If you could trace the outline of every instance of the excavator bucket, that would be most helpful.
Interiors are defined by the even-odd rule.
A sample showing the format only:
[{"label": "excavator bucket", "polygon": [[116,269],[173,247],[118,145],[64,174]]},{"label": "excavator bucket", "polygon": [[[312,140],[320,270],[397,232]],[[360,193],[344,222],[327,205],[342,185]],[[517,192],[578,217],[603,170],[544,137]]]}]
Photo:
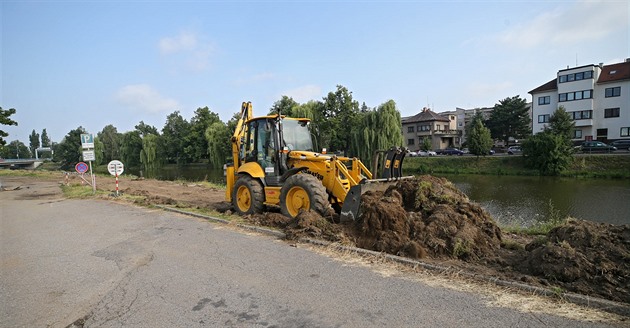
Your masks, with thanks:
[{"label": "excavator bucket", "polygon": [[407,151],[397,147],[393,147],[385,151],[379,150],[374,153],[373,172],[379,172],[379,163],[382,163],[381,177],[373,179],[364,179],[358,184],[351,187],[344,201],[340,214],[340,219],[342,223],[356,220],[360,214],[361,200],[361,195],[369,191],[384,191],[390,186],[395,184],[400,180],[413,178],[413,176],[402,176],[402,164]]}]

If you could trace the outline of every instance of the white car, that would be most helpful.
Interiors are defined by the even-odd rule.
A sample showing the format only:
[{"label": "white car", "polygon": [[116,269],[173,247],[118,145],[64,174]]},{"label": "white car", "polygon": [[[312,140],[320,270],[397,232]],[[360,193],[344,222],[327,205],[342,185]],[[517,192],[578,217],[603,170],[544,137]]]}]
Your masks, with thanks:
[{"label": "white car", "polygon": [[433,151],[419,151],[418,154],[418,156],[426,157],[427,156],[437,156],[437,153]]}]

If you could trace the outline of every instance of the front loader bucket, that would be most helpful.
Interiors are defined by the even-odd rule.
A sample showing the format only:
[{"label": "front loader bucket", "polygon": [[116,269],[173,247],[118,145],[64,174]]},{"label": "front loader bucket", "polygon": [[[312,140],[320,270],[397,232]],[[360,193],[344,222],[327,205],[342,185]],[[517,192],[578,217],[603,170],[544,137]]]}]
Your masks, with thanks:
[{"label": "front loader bucket", "polygon": [[389,186],[394,185],[400,180],[413,178],[413,175],[404,177],[385,179],[379,179],[363,180],[361,183],[351,187],[344,201],[340,214],[340,220],[342,223],[354,221],[357,219],[360,213],[361,201],[361,195],[369,191],[385,191]]}]

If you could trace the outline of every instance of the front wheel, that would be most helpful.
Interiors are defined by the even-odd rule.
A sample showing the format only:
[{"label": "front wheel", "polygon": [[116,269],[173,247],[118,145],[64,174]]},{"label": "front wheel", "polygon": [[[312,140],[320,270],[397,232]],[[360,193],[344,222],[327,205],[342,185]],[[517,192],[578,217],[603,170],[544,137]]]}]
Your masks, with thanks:
[{"label": "front wheel", "polygon": [[330,206],[325,188],[317,178],[309,174],[297,174],[288,178],[281,189],[280,200],[280,205],[282,213],[288,217],[295,218],[301,209],[308,210],[313,210],[322,215],[326,215]]},{"label": "front wheel", "polygon": [[264,205],[264,194],[263,187],[260,182],[246,175],[238,178],[235,184],[232,197],[233,206],[236,212],[242,215],[261,213]]}]

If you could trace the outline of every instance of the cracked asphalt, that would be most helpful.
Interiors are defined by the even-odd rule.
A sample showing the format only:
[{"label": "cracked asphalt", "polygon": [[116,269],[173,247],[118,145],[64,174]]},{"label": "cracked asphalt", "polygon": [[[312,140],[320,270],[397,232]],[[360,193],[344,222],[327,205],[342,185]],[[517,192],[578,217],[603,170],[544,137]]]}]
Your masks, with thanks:
[{"label": "cracked asphalt", "polygon": [[[427,285],[420,281],[376,272],[367,267],[330,258],[301,247],[291,247],[288,243],[266,236],[242,232],[203,220],[173,213],[104,201],[63,199],[55,182],[33,182],[17,190],[0,192],[0,327],[342,327],[606,327],[604,324],[578,321],[546,314],[520,312],[510,308],[489,306],[482,295]],[[12,182],[5,178],[2,186],[10,186]]]}]

